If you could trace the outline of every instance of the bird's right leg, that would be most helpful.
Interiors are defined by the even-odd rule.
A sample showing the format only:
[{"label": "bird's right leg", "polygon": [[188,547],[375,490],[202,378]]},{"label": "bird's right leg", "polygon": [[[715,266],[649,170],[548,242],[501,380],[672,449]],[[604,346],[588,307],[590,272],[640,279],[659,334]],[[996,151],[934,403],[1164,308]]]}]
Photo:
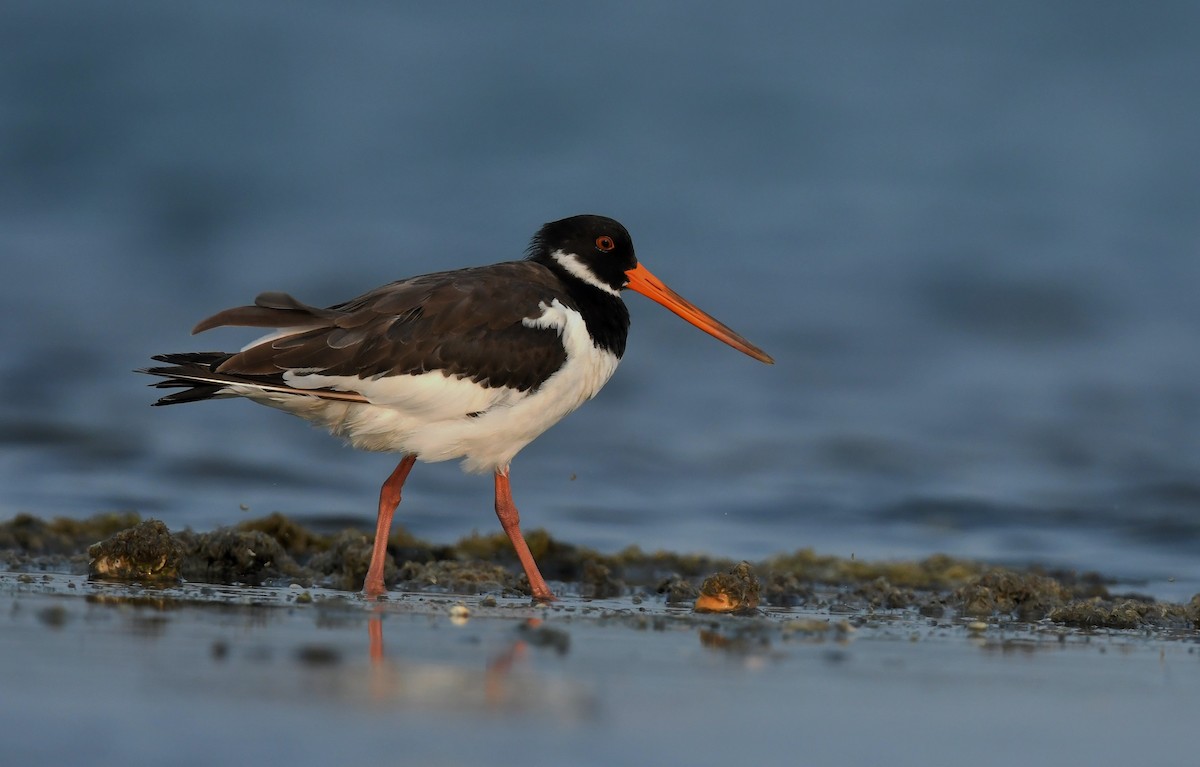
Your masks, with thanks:
[{"label": "bird's right leg", "polygon": [[555,597],[548,587],[540,573],[519,526],[519,513],[512,497],[507,468],[495,472],[495,509],[501,525],[511,542],[530,584],[533,598],[540,602],[554,601]]},{"label": "bird's right leg", "polygon": [[385,594],[384,574],[387,555],[387,545],[394,513],[400,503],[402,487],[416,459],[416,454],[409,454],[404,457],[381,487],[376,529],[371,559],[363,590],[366,596],[372,598]]}]

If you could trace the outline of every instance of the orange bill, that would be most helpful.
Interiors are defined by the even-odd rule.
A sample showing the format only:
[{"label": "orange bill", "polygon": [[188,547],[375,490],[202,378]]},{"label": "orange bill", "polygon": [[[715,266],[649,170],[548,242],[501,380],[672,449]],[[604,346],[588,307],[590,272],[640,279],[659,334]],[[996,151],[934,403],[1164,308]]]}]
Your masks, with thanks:
[{"label": "orange bill", "polygon": [[738,350],[764,363],[773,364],[773,358],[719,321],[701,310],[672,290],[640,264],[625,272],[628,279],[628,288],[660,304],[693,325]]}]

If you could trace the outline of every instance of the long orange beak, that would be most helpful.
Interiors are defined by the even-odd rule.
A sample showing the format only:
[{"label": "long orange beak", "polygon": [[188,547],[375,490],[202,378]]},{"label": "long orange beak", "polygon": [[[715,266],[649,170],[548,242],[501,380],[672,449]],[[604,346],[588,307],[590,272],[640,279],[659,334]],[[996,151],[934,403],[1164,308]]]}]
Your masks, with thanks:
[{"label": "long orange beak", "polygon": [[698,308],[668,287],[643,266],[639,264],[625,273],[629,281],[627,287],[665,307],[691,324],[736,349],[766,364],[774,364],[773,358],[722,323]]}]

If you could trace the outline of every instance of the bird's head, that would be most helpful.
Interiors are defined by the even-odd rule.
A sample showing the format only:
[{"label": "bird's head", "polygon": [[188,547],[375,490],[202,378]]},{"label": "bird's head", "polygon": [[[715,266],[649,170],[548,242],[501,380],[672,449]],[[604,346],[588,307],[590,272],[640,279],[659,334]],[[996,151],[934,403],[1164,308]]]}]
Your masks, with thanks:
[{"label": "bird's head", "polygon": [[628,289],[641,294],[665,307],[696,327],[757,360],[772,365],[774,361],[769,355],[671,289],[638,262],[631,237],[625,227],[614,219],[595,215],[578,215],[545,224],[534,237],[529,250],[529,257],[545,263],[552,262],[573,278],[617,297],[622,289]]}]

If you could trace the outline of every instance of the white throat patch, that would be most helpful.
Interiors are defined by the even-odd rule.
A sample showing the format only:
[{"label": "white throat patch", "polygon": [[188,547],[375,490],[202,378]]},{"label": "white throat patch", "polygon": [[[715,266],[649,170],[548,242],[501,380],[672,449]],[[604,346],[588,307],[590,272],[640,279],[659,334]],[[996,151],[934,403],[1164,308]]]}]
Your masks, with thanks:
[{"label": "white throat patch", "polygon": [[592,273],[579,259],[577,255],[559,250],[554,250],[550,255],[554,260],[575,277],[588,284],[614,296],[620,296],[619,292],[596,278]]}]

